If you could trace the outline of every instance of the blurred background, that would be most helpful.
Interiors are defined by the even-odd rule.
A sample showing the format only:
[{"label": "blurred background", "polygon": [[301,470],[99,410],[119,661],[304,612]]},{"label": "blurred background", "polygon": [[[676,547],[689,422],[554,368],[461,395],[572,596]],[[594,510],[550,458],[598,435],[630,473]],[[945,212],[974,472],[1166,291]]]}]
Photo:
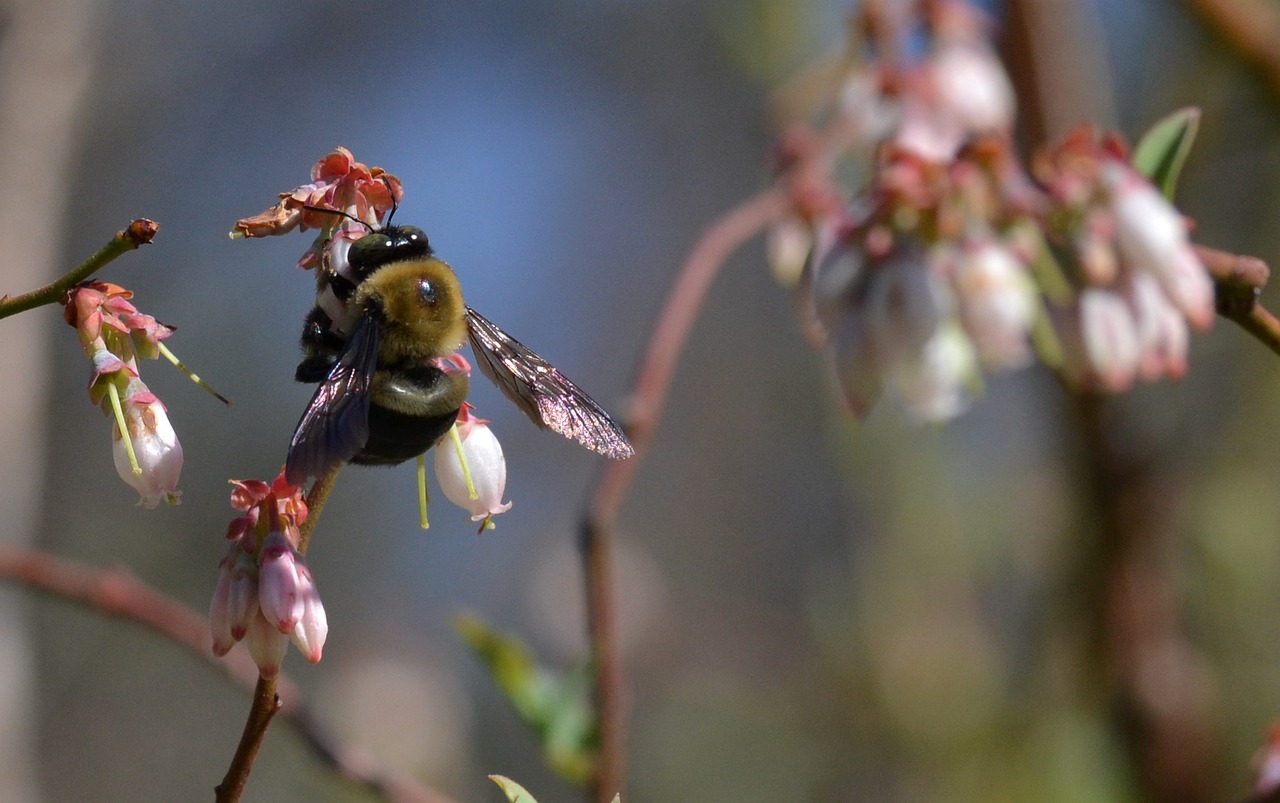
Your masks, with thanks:
[{"label": "blurred background", "polygon": [[[111,465],[109,424],[86,398],[89,365],[55,307],[1,321],[9,414],[0,500],[9,538],[94,566],[120,566],[197,609],[206,610],[230,517],[228,478],[272,477],[312,388],[292,383],[301,320],[313,303],[313,277],[294,268],[308,236],[230,242],[233,221],[266,208],[337,144],[401,176],[407,195],[396,220],[422,226],[461,278],[469,303],[557,365],[609,409],[619,411],[653,317],[683,256],[714,217],[768,184],[769,95],[800,69],[839,50],[850,5],[846,0],[592,0],[294,4],[16,0],[0,5],[0,139],[10,183],[0,208],[13,239],[0,258],[0,291],[22,293],[77,264],[136,216],[160,222],[156,243],[115,262],[100,277],[132,288],[138,308],[179,329],[168,345],[236,405],[226,410],[163,363],[144,365],[144,378],[167,405],[186,451],[182,506],[142,511]],[[1099,657],[1095,590],[1106,554],[1078,406],[1042,368],[996,378],[973,410],[948,427],[914,427],[889,403],[857,426],[841,414],[822,357],[807,347],[755,241],[725,267],[680,364],[665,419],[622,517],[617,556],[631,712],[630,801],[1138,800],[1151,798],[1150,769],[1114,696],[1114,662]],[[548,666],[570,667],[585,649],[576,523],[599,458],[530,424],[487,383],[475,381],[472,400],[503,442],[513,508],[484,536],[438,493],[430,531],[418,530],[412,467],[344,473],[308,554],[331,621],[323,662],[313,668],[292,651],[284,665],[328,728],[459,800],[500,800],[486,773],[513,776],[545,801],[577,799],[544,765],[536,744],[451,627],[463,610],[520,635]],[[1280,410],[1280,361],[1226,321],[1194,344],[1189,378],[1140,389],[1105,409],[1120,450],[1142,471],[1136,515],[1151,534],[1135,584],[1156,589],[1172,640],[1137,668],[1186,724],[1162,756],[1188,756],[1198,772],[1185,800],[1239,797],[1249,788],[1249,759],[1280,712]],[[205,800],[226,770],[249,700],[207,666],[145,632],[65,603],[5,589],[0,602],[4,800]],[[1200,242],[1280,262],[1280,118],[1275,91],[1186,5],[1159,0],[1052,4],[1067,22],[1048,28],[1067,59],[1053,68],[1069,79],[1051,135],[1089,115],[1132,136],[1179,105],[1203,106],[1203,129],[1179,193]],[[364,800],[321,767],[293,732],[276,723],[250,780],[248,800]]]}]

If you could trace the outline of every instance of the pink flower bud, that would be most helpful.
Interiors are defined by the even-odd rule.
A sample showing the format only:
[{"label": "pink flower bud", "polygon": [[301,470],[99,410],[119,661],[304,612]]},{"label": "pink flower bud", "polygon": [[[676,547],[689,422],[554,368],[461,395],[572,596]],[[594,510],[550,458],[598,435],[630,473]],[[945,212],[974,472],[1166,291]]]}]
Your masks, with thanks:
[{"label": "pink flower bud", "polygon": [[966,135],[988,132],[1001,132],[1012,128],[1015,109],[1015,97],[1012,85],[1000,61],[990,49],[974,41],[949,41],[941,45],[930,60],[929,71],[936,94],[939,114],[951,120]]},{"label": "pink flower bud", "polygon": [[989,367],[1000,369],[1017,367],[1027,364],[1031,358],[1029,332],[1037,313],[1035,290],[1022,265],[1009,249],[988,238],[984,238],[970,244],[956,266],[954,281],[963,323],[984,363]]},{"label": "pink flower bud", "polygon": [[258,597],[257,566],[252,556],[237,549],[235,561],[231,567],[231,579],[227,605],[232,637],[236,640],[244,638],[258,609]]},{"label": "pink flower bud", "polygon": [[1117,248],[1122,256],[1134,269],[1154,276],[1174,303],[1195,327],[1203,329],[1211,325],[1214,317],[1213,286],[1206,270],[1189,243],[1185,223],[1182,217],[1156,188],[1130,167],[1116,160],[1108,160],[1102,165],[1099,175],[1102,184],[1110,193]]},{"label": "pink flower bud", "polygon": [[303,611],[292,633],[292,640],[309,662],[316,663],[321,659],[323,646],[327,636],[327,618],[310,570],[305,564],[299,563],[297,567],[298,597]]},{"label": "pink flower bud", "polygon": [[140,493],[140,503],[149,509],[154,508],[162,501],[172,504],[178,504],[180,496],[177,486],[183,463],[182,448],[168,419],[163,404],[145,389],[137,379],[130,387],[142,386],[142,392],[124,399],[123,413],[141,474],[133,474],[127,450],[118,427],[113,427],[113,457],[118,472],[122,479]]},{"label": "pink flower bud", "polygon": [[299,595],[298,563],[300,559],[292,544],[278,531],[273,531],[268,536],[262,548],[259,558],[258,599],[263,615],[282,633],[287,634],[293,631],[303,613],[303,602]]},{"label": "pink flower bud", "polygon": [[234,646],[237,640],[232,631],[232,619],[230,605],[230,592],[232,585],[232,567],[237,549],[233,548],[219,565],[218,575],[213,596],[211,601],[209,616],[212,639],[212,647],[214,654],[220,657],[226,655]]},{"label": "pink flower bud", "polygon": [[1140,355],[1138,338],[1132,312],[1122,297],[1112,291],[1088,287],[1079,294],[1076,306],[1076,336],[1068,353],[1078,373],[1109,391],[1123,391],[1131,386],[1137,370]]},{"label": "pink flower bud", "polygon": [[1161,290],[1156,279],[1147,273],[1131,274],[1120,288],[1132,311],[1139,350],[1139,372],[1143,379],[1152,380],[1163,376],[1180,377],[1185,374],[1187,366],[1188,329],[1185,319]]},{"label": "pink flower bud", "polygon": [[289,637],[279,632],[275,625],[265,619],[259,610],[255,609],[255,614],[251,621],[245,640],[250,654],[263,678],[271,678],[277,675],[289,643]]},{"label": "pink flower bud", "polygon": [[803,267],[812,247],[814,238],[810,226],[798,216],[792,215],[780,220],[769,228],[766,237],[766,256],[775,280],[784,287],[794,287],[799,280]]}]

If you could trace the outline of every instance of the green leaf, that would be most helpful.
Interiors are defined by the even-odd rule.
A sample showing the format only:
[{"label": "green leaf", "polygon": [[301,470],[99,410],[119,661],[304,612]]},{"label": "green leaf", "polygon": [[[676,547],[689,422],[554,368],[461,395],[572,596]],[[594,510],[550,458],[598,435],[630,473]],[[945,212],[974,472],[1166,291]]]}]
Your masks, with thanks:
[{"label": "green leaf", "polygon": [[1132,161],[1136,168],[1146,176],[1171,200],[1175,193],[1177,182],[1198,130],[1201,112],[1198,107],[1187,107],[1174,112],[1158,121],[1142,136],[1133,154]]},{"label": "green leaf", "polygon": [[573,783],[584,784],[590,779],[595,767],[596,723],[591,697],[592,679],[589,663],[584,662],[574,670],[557,676],[553,690],[554,700],[542,733],[543,745],[549,764],[560,776]]},{"label": "green leaf", "polygon": [[537,803],[536,799],[523,787],[514,781],[504,776],[494,774],[487,776],[492,780],[501,788],[506,795],[510,803]]},{"label": "green leaf", "polygon": [[571,783],[584,784],[594,771],[596,723],[591,697],[592,676],[586,663],[568,673],[555,673],[538,666],[527,648],[516,639],[495,630],[477,616],[465,614],[456,617],[455,628],[475,653],[486,665],[501,690],[522,720],[538,734],[549,767]]},{"label": "green leaf", "polygon": [[469,614],[460,614],[455,621],[455,628],[477,656],[483,661],[501,690],[524,720],[541,730],[547,720],[554,701],[552,682],[536,665],[533,658],[521,642],[493,629],[479,617]]}]

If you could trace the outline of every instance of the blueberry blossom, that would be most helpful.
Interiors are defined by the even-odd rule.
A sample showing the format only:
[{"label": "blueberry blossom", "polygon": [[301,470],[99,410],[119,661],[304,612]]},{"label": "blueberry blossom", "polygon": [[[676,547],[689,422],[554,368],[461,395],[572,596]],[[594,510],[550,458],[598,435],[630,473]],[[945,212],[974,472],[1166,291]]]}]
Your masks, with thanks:
[{"label": "blueberry blossom", "polygon": [[471,416],[471,405],[464,403],[455,425],[455,429],[434,448],[434,460],[437,478],[443,491],[448,499],[471,514],[472,521],[481,521],[481,531],[492,527],[492,516],[507,511],[511,506],[511,502],[502,503],[506,480],[506,464],[500,444],[487,425],[488,421]]},{"label": "blueberry blossom", "polygon": [[163,501],[176,505],[181,495],[177,488],[183,462],[183,451],[163,405],[139,377],[137,358],[154,358],[163,353],[173,358],[160,342],[174,331],[137,310],[129,300],[133,293],[112,283],[88,282],[73,287],[67,294],[63,318],[77,330],[84,351],[94,365],[89,385],[90,400],[115,420],[112,428],[113,460],[121,479],[140,492],[140,503],[151,509]]}]

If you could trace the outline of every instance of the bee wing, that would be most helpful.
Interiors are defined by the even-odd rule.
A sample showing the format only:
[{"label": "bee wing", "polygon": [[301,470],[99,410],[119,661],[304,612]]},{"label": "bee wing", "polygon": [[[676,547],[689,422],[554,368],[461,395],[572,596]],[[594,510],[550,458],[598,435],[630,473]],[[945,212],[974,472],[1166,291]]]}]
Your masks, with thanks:
[{"label": "bee wing", "polygon": [[364,316],[357,323],[343,347],[336,364],[317,389],[298,423],[289,448],[286,463],[286,481],[298,486],[308,477],[322,477],[337,465],[354,457],[367,443],[369,435],[369,410],[371,389],[378,356],[378,334],[376,325],[370,317]]},{"label": "bee wing", "polygon": [[592,450],[614,459],[626,459],[635,453],[622,429],[604,409],[554,367],[468,306],[466,312],[469,339],[480,370],[539,427],[550,429],[575,440]]}]

